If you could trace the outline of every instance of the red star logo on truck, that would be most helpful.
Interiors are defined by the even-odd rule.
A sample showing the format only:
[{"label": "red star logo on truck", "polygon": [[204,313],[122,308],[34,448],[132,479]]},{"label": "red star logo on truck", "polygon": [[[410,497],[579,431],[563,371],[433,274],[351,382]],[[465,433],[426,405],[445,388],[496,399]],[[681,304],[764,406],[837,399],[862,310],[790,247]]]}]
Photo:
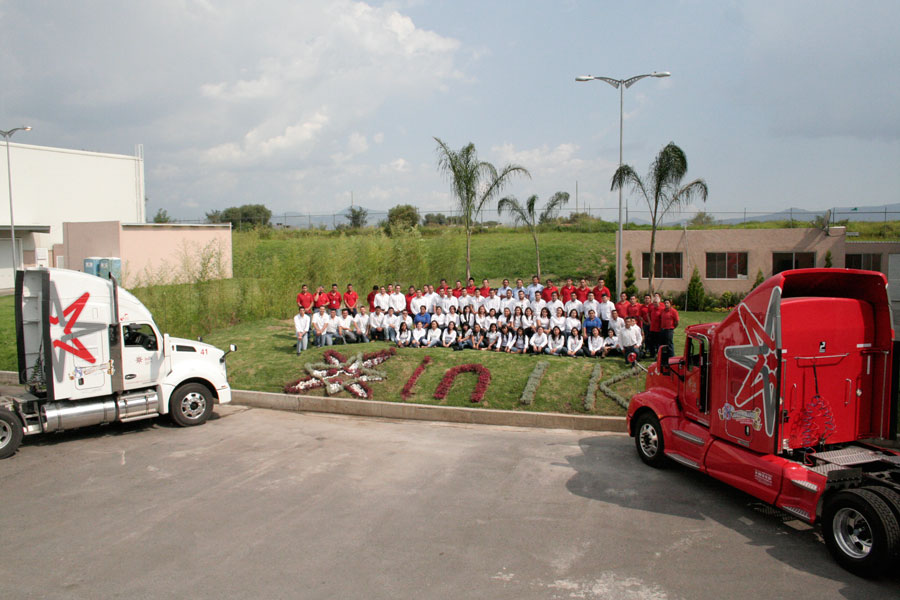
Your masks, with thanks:
[{"label": "red star logo on truck", "polygon": [[59,339],[52,341],[52,346],[56,351],[53,368],[57,381],[63,381],[65,368],[64,353],[69,353],[91,364],[95,363],[96,359],[79,338],[84,335],[104,330],[107,326],[102,323],[79,324],[78,320],[90,297],[90,292],[85,292],[63,310],[59,301],[59,296],[54,284],[54,289],[51,295],[55,316],[51,313],[49,320],[51,325],[59,325],[63,327],[63,332]]},{"label": "red star logo on truck", "polygon": [[761,323],[743,302],[739,307],[737,312],[749,344],[726,347],[724,351],[726,358],[749,370],[734,398],[735,407],[741,408],[762,394],[764,420],[767,436],[773,435],[775,418],[777,407],[777,371],[779,363],[778,351],[780,347],[780,309],[781,289],[776,287],[771,293],[764,324]]}]

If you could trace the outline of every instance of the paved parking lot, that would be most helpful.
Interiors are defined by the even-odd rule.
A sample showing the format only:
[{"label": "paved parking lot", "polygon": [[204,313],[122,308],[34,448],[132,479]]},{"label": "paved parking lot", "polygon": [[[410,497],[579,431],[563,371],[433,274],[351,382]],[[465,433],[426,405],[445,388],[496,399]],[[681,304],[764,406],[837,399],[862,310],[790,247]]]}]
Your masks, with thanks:
[{"label": "paved parking lot", "polygon": [[0,462],[0,598],[530,598],[817,598],[897,598],[900,576],[875,582],[862,581],[834,566],[814,529],[776,517],[739,492],[681,467],[658,471],[643,466],[635,456],[631,438],[615,434],[458,425],[288,413],[238,407],[217,407],[218,417],[200,428],[177,429],[159,420],[101,427],[28,441],[14,458]]}]

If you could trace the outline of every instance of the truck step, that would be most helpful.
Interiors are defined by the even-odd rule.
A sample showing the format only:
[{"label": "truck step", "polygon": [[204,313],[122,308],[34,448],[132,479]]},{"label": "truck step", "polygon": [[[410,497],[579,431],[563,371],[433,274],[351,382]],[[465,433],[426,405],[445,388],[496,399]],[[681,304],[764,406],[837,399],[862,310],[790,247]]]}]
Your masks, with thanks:
[{"label": "truck step", "polygon": [[848,447],[829,451],[816,453],[812,455],[818,462],[830,463],[836,465],[846,466],[863,464],[888,460],[895,458],[880,452],[864,448],[856,447]]}]

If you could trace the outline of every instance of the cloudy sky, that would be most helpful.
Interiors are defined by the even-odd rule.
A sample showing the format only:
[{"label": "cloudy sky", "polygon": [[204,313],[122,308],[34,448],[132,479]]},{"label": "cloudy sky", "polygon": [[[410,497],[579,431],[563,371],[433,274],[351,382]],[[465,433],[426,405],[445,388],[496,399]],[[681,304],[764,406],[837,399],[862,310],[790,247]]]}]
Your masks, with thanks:
[{"label": "cloudy sky", "polygon": [[0,0],[0,74],[0,130],[29,123],[34,131],[16,136],[18,142],[128,154],[143,144],[149,214],[163,207],[175,218],[197,219],[209,210],[261,202],[274,212],[329,213],[355,203],[375,211],[410,202],[425,212],[450,212],[449,185],[436,170],[435,135],[455,149],[473,141],[481,159],[500,165],[513,161],[529,168],[533,179],[515,182],[506,192],[522,197],[568,191],[579,202],[614,220],[617,201],[608,184],[618,161],[619,92],[602,82],[575,83],[575,75],[590,74],[624,78],[653,71],[671,71],[670,79],[644,79],[625,92],[624,161],[644,173],[657,150],[672,140],[684,149],[689,159],[689,177],[704,177],[711,189],[706,211],[769,211],[791,206],[808,209],[900,202],[900,84],[895,76],[900,52],[900,3],[889,1],[761,1],[435,0],[376,2],[289,0],[155,0],[151,2]]}]

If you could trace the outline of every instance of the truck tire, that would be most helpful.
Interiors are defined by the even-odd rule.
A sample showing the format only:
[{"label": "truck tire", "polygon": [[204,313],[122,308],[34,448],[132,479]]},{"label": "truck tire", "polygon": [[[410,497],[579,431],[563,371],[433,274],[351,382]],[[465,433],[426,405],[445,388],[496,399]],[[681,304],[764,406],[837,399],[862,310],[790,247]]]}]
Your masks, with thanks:
[{"label": "truck tire", "polygon": [[[888,506],[900,526],[900,493],[888,487],[877,485],[872,486],[866,486],[861,489],[871,492],[883,500]],[[899,542],[896,549],[898,557],[900,555],[900,543]]]},{"label": "truck tire", "polygon": [[21,423],[16,415],[12,412],[6,409],[0,409],[0,459],[5,459],[15,454],[23,438],[23,432]]},{"label": "truck tire", "polygon": [[172,394],[169,401],[169,413],[173,421],[178,425],[184,427],[200,425],[206,422],[212,413],[214,403],[212,394],[206,386],[198,383],[189,383],[178,387]]},{"label": "truck tire", "polygon": [[667,461],[664,452],[664,444],[663,433],[658,418],[651,412],[645,412],[640,415],[635,424],[635,440],[637,452],[642,461],[651,467],[658,468],[664,466]]},{"label": "truck tire", "polygon": [[900,543],[900,526],[888,505],[881,497],[866,489],[850,489],[835,493],[825,503],[822,522],[823,536],[827,547],[836,561],[846,570],[863,577],[877,576],[890,566]]}]

